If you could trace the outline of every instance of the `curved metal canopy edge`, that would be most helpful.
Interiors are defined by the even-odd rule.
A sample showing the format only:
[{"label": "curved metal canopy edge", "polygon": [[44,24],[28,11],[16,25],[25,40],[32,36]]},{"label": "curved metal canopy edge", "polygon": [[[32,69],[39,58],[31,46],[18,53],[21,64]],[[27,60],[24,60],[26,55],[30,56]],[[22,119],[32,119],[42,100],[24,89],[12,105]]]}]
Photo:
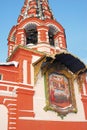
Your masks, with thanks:
[{"label": "curved metal canopy edge", "polygon": [[57,54],[55,56],[55,60],[62,63],[63,64],[71,71],[74,73],[77,73],[81,71],[86,69],[86,66],[85,65],[81,60],[69,53],[63,53],[65,52]]}]

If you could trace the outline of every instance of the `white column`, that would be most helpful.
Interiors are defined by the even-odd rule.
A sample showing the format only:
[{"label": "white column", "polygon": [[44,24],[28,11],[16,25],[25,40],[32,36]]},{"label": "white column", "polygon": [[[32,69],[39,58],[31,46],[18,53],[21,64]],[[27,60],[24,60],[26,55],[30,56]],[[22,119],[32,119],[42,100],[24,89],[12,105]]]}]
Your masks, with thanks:
[{"label": "white column", "polygon": [[84,83],[83,84],[83,94],[86,95],[86,87]]},{"label": "white column", "polygon": [[27,84],[27,60],[24,60],[23,63],[23,83]]}]

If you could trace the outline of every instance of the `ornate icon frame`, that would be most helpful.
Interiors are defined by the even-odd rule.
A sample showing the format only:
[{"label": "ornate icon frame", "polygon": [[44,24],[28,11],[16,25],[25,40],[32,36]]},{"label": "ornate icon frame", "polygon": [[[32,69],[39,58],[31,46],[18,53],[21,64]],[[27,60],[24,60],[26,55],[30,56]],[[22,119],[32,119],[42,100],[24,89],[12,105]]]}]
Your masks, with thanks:
[{"label": "ornate icon frame", "polygon": [[[45,78],[45,90],[46,102],[46,106],[44,108],[45,111],[47,111],[51,110],[57,112],[57,114],[61,116],[62,117],[63,117],[69,113],[77,113],[76,101],[75,99],[74,84],[74,75],[67,69],[63,66],[63,67],[60,66],[59,68],[54,66],[55,67],[49,68],[48,72],[47,70],[44,76]],[[57,77],[56,80],[57,78],[58,80],[58,76],[63,79],[65,79],[66,84],[67,82],[69,86],[68,87],[68,92],[69,92],[67,96],[64,97],[70,96],[69,97],[69,103],[65,98],[61,96],[60,99],[60,101],[57,100],[59,100],[59,96],[57,96],[57,98],[54,103],[53,103],[51,99],[52,97],[52,91],[50,89],[50,85],[48,84],[52,82],[50,81],[49,80],[49,76],[52,76],[50,75],[54,75],[54,77]],[[60,91],[60,93],[63,92],[61,93],[66,94],[65,91],[67,90],[62,91],[64,92]],[[58,90],[55,89],[57,95],[59,93]],[[64,103],[62,99],[62,98],[65,100],[65,104],[67,105],[63,105]],[[64,86],[65,83],[62,85],[60,86]],[[55,83],[54,81],[53,85]],[[58,86],[57,83],[56,86]],[[52,89],[52,84],[51,87]],[[67,101],[67,104],[66,102]]]}]

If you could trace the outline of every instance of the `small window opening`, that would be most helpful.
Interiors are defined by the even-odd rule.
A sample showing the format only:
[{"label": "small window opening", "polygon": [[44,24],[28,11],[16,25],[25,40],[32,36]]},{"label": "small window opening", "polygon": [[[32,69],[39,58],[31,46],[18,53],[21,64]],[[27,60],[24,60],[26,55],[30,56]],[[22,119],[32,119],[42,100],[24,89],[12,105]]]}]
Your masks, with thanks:
[{"label": "small window opening", "polygon": [[28,30],[27,35],[27,44],[37,44],[37,30],[35,29],[30,29],[32,30]]},{"label": "small window opening", "polygon": [[2,74],[0,74],[0,80],[2,80]]},{"label": "small window opening", "polygon": [[49,33],[49,39],[50,45],[54,46],[54,36],[50,31]]}]

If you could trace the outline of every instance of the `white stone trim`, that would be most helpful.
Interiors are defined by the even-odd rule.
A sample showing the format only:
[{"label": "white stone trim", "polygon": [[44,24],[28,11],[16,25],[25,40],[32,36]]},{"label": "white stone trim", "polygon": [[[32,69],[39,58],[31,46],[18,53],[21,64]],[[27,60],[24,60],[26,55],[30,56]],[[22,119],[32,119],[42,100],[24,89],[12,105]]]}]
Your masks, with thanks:
[{"label": "white stone trim", "polygon": [[0,63],[0,65],[7,65],[5,66],[14,65],[15,67],[19,67],[18,66],[19,63],[15,61],[10,61],[12,62]]},{"label": "white stone trim", "polygon": [[86,92],[86,88],[84,83],[82,84],[83,88],[83,95],[87,95]]},{"label": "white stone trim", "polygon": [[[0,86],[5,86],[11,88],[9,87],[14,87],[14,91],[18,88],[22,88],[19,86],[20,85],[16,86],[14,84],[14,83],[11,85],[7,84],[9,85],[3,83],[13,83],[11,82],[6,82],[2,81],[0,82],[4,82],[0,84]],[[31,90],[33,91],[35,90],[31,88],[27,88],[29,87],[27,86],[33,86],[30,84],[25,84],[24,85],[28,85],[26,86],[28,87],[24,88],[21,89],[27,90]],[[24,84],[22,84],[20,84],[22,85]],[[1,89],[0,91],[2,91]],[[9,92],[8,90],[7,92]]]},{"label": "white stone trim", "polygon": [[31,83],[34,87],[34,67],[31,65],[33,64],[30,65],[31,69]]},{"label": "white stone trim", "polygon": [[23,60],[23,83],[26,83],[27,85],[27,60]]}]

